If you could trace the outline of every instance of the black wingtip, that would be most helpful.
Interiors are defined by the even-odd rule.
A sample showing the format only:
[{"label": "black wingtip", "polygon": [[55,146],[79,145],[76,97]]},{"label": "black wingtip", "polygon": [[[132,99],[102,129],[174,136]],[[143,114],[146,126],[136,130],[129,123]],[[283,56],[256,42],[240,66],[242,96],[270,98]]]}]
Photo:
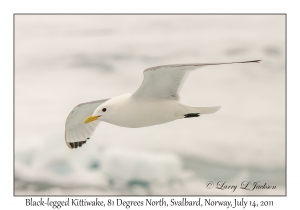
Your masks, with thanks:
[{"label": "black wingtip", "polygon": [[87,138],[87,140],[78,142],[68,142],[67,144],[70,149],[75,149],[73,148],[78,149],[76,148],[83,146],[81,145],[85,144],[88,139],[90,138]]},{"label": "black wingtip", "polygon": [[248,63],[255,62],[253,63],[258,63],[262,60],[251,60],[253,61],[249,61],[237,62],[238,63]]}]

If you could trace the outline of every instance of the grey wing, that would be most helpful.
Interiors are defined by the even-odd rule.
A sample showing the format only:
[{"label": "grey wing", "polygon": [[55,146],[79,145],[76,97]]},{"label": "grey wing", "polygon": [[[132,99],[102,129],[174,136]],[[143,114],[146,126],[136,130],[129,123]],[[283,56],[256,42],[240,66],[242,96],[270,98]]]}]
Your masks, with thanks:
[{"label": "grey wing", "polygon": [[95,109],[100,105],[110,99],[102,99],[104,100],[90,101],[92,102],[83,103],[78,105],[71,111],[66,120],[65,127],[65,141],[68,147],[72,149],[73,148],[81,147],[90,137],[93,133],[100,122],[96,120],[96,121],[86,124],[82,123],[88,116],[92,115]]},{"label": "grey wing", "polygon": [[258,62],[261,60],[254,60],[252,61],[237,62],[219,63],[209,63],[179,64],[175,64],[158,66],[149,68],[144,71],[144,79],[141,85],[138,89],[133,95],[133,97],[144,98],[168,98],[179,99],[179,92],[190,71],[206,66],[213,65],[231,64],[238,63],[243,63]]}]

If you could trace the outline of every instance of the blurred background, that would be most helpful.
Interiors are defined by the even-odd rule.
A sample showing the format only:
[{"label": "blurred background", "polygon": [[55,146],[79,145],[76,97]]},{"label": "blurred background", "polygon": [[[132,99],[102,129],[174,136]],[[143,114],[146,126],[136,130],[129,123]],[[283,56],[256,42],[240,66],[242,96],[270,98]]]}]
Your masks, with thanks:
[{"label": "blurred background", "polygon": [[[15,195],[285,195],[285,15],[15,15],[15,189]],[[165,124],[137,129],[119,127],[102,122],[86,145],[76,150],[67,148],[64,138],[65,119],[74,107],[80,103],[117,96],[121,94],[134,92],[143,81],[143,70],[149,67],[168,64],[245,61],[261,59],[261,63],[210,66],[192,72],[181,90],[181,102],[198,106],[222,106],[221,110],[214,114],[188,119],[178,120]],[[239,189],[243,181],[250,181],[249,188],[255,181],[262,185],[276,186],[276,189],[256,189],[252,191]],[[219,181],[238,186],[236,191],[215,189]],[[210,190],[205,187],[210,180],[215,186]]]}]

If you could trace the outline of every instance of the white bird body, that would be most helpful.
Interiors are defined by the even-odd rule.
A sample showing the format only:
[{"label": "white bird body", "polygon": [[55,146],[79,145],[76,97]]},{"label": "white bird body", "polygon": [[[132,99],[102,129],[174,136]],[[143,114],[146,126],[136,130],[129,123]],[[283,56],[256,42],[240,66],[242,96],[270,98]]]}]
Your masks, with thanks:
[{"label": "white bird body", "polygon": [[206,114],[214,112],[222,107],[192,107],[181,104],[178,100],[170,98],[171,99],[163,99],[165,100],[159,98],[150,100],[146,99],[137,99],[130,94],[125,94],[113,98],[105,102],[94,111],[93,116],[97,115],[97,113],[101,112],[102,107],[109,107],[110,113],[100,117],[102,121],[119,126],[124,127],[134,128],[145,127],[170,122],[179,119],[183,119],[187,113],[197,113]]},{"label": "white bird body", "polygon": [[154,100],[136,99],[130,94],[124,94],[111,99],[106,102],[102,104],[102,106],[96,109],[94,116],[101,107],[109,107],[110,113],[104,116],[101,120],[102,121],[119,126],[126,127],[134,128],[143,127],[169,122],[178,119],[183,118],[183,115],[179,115],[184,112],[182,108],[178,103],[178,101],[173,99],[163,100],[160,99]]},{"label": "white bird body", "polygon": [[179,100],[179,92],[186,78],[191,71],[198,68],[210,65],[215,65],[241,63],[259,62],[259,60],[227,63],[191,64],[177,64],[160,66],[154,67],[144,70],[144,81],[135,93],[131,94],[124,94],[113,98],[90,102],[77,105],[72,111],[67,118],[66,123],[65,139],[67,144],[70,148],[74,148],[81,147],[90,137],[96,128],[98,124],[102,121],[119,126],[132,128],[136,128],[156,125],[165,123],[180,119],[194,117],[198,117],[203,114],[209,114],[214,113],[220,109],[220,106],[208,107],[195,107],[183,104]]}]

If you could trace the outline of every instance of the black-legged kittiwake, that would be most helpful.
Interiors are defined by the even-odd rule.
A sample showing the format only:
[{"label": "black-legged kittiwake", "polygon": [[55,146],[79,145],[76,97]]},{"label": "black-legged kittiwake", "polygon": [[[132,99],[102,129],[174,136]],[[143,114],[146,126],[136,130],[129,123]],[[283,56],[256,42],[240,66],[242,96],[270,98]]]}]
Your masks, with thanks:
[{"label": "black-legged kittiwake", "polygon": [[132,94],[125,94],[109,99],[98,100],[80,104],[75,107],[67,117],[65,127],[65,140],[69,148],[74,148],[81,147],[91,136],[99,123],[102,121],[119,126],[125,127],[136,128],[161,124],[184,118],[198,117],[203,114],[209,114],[214,113],[220,109],[220,106],[206,107],[196,107],[183,104],[179,101],[179,92],[185,80],[190,72],[201,67],[212,65],[216,65],[240,63],[249,63],[258,62],[261,60],[253,60],[253,61],[218,63],[209,63],[179,64],[165,65],[153,67],[144,70],[144,79],[140,87]]}]

